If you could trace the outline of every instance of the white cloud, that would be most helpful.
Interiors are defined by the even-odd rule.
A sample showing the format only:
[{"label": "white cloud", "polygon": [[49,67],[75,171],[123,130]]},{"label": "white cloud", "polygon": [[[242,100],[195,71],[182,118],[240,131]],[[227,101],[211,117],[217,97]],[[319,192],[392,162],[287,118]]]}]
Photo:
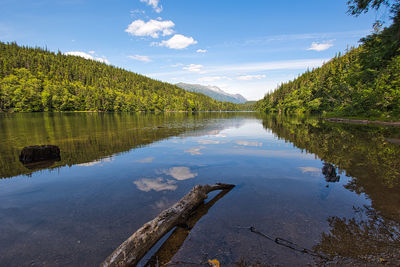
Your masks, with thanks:
[{"label": "white cloud", "polygon": [[313,42],[309,48],[307,50],[319,51],[323,51],[328,49],[333,46],[333,45],[332,41],[328,41],[330,42],[321,43]]},{"label": "white cloud", "polygon": [[[270,70],[294,70],[310,68],[319,67],[325,62],[329,61],[329,58],[321,58],[317,59],[309,59],[295,60],[273,61],[263,62],[249,63],[237,64],[225,65],[207,66],[207,73],[214,74],[234,72],[260,72]],[[181,75],[183,75],[182,71],[174,71],[176,72],[152,73],[148,75],[155,76]]]},{"label": "white cloud", "polygon": [[202,82],[213,82],[226,79],[227,80],[232,80],[229,77],[225,76],[207,76],[199,78],[198,77],[197,81]]},{"label": "white cloud", "polygon": [[235,79],[240,80],[246,81],[253,80],[258,80],[266,78],[266,75],[242,75],[244,76],[239,76]]},{"label": "white cloud", "polygon": [[197,173],[191,172],[190,168],[186,167],[174,167],[166,170],[162,170],[161,172],[167,175],[169,175],[176,179],[177,180],[185,180],[193,178],[197,176],[199,174]]},{"label": "white cloud", "polygon": [[132,22],[125,31],[132,35],[137,36],[150,36],[153,38],[158,38],[161,33],[164,37],[165,36],[173,34],[173,30],[172,29],[175,25],[172,21],[168,20],[169,21],[155,20],[152,19],[147,22],[144,21],[140,19],[139,19]]},{"label": "white cloud", "polygon": [[187,37],[183,35],[179,34],[175,34],[174,36],[167,40],[165,40],[160,43],[158,43],[159,46],[163,46],[172,49],[176,49],[178,50],[183,49],[191,45],[196,44],[198,42],[191,37]]},{"label": "white cloud", "polygon": [[137,16],[138,15],[144,15],[145,13],[145,11],[144,10],[136,9],[131,11],[130,10],[130,14],[132,18]]},{"label": "white cloud", "polygon": [[208,51],[205,49],[199,49],[195,51],[198,53],[205,53]]},{"label": "white cloud", "polygon": [[203,65],[197,64],[190,64],[188,65],[184,67],[183,66],[183,70],[186,70],[190,72],[201,72],[203,67]]},{"label": "white cloud", "polygon": [[[94,57],[91,55],[85,52],[79,51],[72,51],[64,53],[66,55],[78,56],[86,59],[95,60],[104,63],[109,64],[109,61],[104,57]],[[89,53],[91,52],[95,52],[93,51],[89,51]]]},{"label": "white cloud", "polygon": [[98,57],[94,57],[94,60],[104,63],[109,64],[110,63],[106,58]]},{"label": "white cloud", "polygon": [[93,51],[88,51],[89,54],[95,54],[95,51],[91,50]]},{"label": "white cloud", "polygon": [[139,0],[144,3],[145,3],[153,8],[155,12],[160,13],[162,10],[163,9],[161,5],[159,5],[160,0]]},{"label": "white cloud", "polygon": [[181,63],[175,63],[177,64],[170,65],[170,67],[174,67],[174,68],[183,66],[183,64]]},{"label": "white cloud", "polygon": [[255,80],[260,80],[266,78],[266,75],[241,75],[243,76],[239,76],[235,79],[240,80],[246,81]]},{"label": "white cloud", "polygon": [[168,190],[172,190],[172,191],[177,189],[177,186],[175,181],[166,179],[159,177],[160,178],[152,179],[144,178],[133,182],[137,187],[138,189],[142,191],[149,192],[150,190],[154,190],[158,192],[161,191]]},{"label": "white cloud", "polygon": [[72,51],[64,53],[65,55],[69,55],[82,57],[86,59],[92,59],[92,60],[94,59],[93,56],[84,52],[78,51]]},{"label": "white cloud", "polygon": [[201,153],[200,150],[206,147],[200,146],[202,147],[197,147],[189,149],[184,151],[186,153],[190,153],[192,155],[202,155],[202,151]]},{"label": "white cloud", "polygon": [[128,58],[139,61],[146,62],[146,63],[151,62],[151,60],[148,56],[140,55],[132,55],[134,56],[130,55],[132,56],[128,56]]}]

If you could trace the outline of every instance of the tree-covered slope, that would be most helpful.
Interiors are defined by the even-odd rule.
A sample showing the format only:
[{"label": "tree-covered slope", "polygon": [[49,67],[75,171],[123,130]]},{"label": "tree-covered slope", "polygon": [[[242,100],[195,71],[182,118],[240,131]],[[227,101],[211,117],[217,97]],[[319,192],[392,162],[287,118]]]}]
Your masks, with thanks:
[{"label": "tree-covered slope", "polygon": [[237,94],[230,94],[225,92],[219,88],[215,86],[206,86],[198,84],[193,84],[183,83],[181,82],[176,84],[179,87],[186,90],[187,91],[205,94],[206,95],[218,101],[235,103],[238,104],[243,104],[247,102],[247,99],[242,96],[243,95]]},{"label": "tree-covered slope", "polygon": [[204,95],[186,91],[174,85],[154,80],[141,75],[99,62],[78,57],[65,55],[60,52],[56,53],[50,52],[40,48],[21,47],[14,43],[0,43],[0,111],[12,112],[29,111],[155,111],[186,111],[209,110],[237,110],[237,105],[219,102]]},{"label": "tree-covered slope", "polygon": [[265,112],[296,113],[310,112],[329,113],[342,116],[354,116],[392,118],[400,118],[400,34],[399,11],[397,10],[391,26],[376,32],[362,39],[362,44],[357,48],[353,48],[343,55],[338,55],[321,67],[308,71],[294,80],[281,85],[273,92],[266,94],[264,98],[257,103],[257,108]]}]

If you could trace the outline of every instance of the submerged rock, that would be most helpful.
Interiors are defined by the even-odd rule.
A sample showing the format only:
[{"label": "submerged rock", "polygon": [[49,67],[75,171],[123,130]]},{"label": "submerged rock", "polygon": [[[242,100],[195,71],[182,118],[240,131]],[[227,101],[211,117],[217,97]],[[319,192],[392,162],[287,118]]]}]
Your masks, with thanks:
[{"label": "submerged rock", "polygon": [[340,176],[337,176],[336,169],[332,164],[328,163],[324,163],[324,165],[322,168],[322,172],[325,177],[325,180],[328,182],[339,182],[340,178]]},{"label": "submerged rock", "polygon": [[59,161],[61,160],[59,147],[54,145],[40,145],[42,146],[35,145],[37,146],[32,146],[24,147],[21,152],[19,156],[19,160],[24,164],[28,164],[33,163],[44,161]]}]

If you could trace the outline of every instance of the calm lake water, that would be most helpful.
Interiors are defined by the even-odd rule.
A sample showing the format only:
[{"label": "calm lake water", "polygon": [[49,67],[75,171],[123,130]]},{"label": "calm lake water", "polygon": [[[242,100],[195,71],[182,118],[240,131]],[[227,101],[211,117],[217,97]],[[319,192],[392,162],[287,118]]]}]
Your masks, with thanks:
[{"label": "calm lake water", "polygon": [[[178,229],[171,246],[160,248],[161,242],[147,255],[141,264],[170,261],[175,266],[187,266],[191,263],[200,265],[209,259],[218,259],[223,266],[299,266],[335,264],[399,265],[400,258],[400,127],[391,127],[337,124],[321,121],[317,118],[269,116],[254,113],[140,114],[64,113],[39,114],[0,114],[0,266],[97,266],[121,243],[145,223],[176,202],[197,184],[231,183],[237,185],[234,189],[205,207],[195,219],[192,230]],[[61,161],[34,166],[25,166],[19,162],[18,156],[24,145],[57,144],[61,150]],[[277,243],[249,230],[250,225],[271,238],[283,238]],[[287,247],[313,250],[314,256]]]}]

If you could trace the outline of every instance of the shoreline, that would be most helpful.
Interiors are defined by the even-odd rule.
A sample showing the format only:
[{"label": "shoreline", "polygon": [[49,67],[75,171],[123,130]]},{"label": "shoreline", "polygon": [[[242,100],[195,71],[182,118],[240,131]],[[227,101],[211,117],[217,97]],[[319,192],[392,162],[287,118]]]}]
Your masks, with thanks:
[{"label": "shoreline", "polygon": [[354,119],[336,118],[323,118],[323,120],[331,122],[345,123],[354,124],[375,124],[387,126],[400,126],[400,121],[392,121],[394,122],[388,121],[382,121],[372,120],[372,121],[365,119]]}]

